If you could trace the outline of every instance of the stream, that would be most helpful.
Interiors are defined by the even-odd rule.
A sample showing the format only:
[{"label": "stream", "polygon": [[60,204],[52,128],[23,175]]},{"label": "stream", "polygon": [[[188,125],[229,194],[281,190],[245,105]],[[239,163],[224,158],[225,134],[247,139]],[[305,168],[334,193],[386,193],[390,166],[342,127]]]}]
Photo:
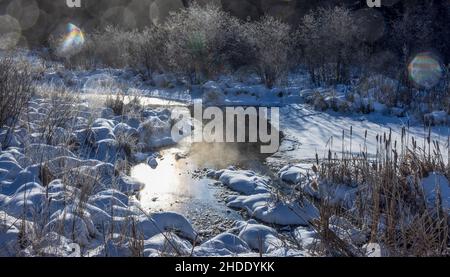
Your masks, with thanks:
[{"label": "stream", "polygon": [[208,238],[221,233],[229,229],[235,220],[243,220],[243,214],[227,207],[225,201],[228,196],[236,193],[223,186],[220,182],[206,177],[207,169],[222,169],[231,166],[251,170],[263,174],[270,174],[270,169],[265,163],[265,158],[259,154],[258,149],[235,143],[198,143],[190,145],[179,145],[161,150],[157,168],[153,168],[145,163],[139,164],[131,168],[131,177],[145,184],[145,188],[140,193],[139,198],[142,208],[148,212],[169,211],[177,212],[187,217],[202,237]]}]

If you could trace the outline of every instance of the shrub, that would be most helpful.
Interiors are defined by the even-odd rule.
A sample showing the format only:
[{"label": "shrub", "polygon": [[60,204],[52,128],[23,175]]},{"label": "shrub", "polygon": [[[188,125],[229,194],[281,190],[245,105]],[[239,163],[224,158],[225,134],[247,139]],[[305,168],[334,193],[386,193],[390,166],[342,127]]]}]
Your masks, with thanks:
[{"label": "shrub", "polygon": [[131,66],[143,70],[147,76],[151,76],[153,72],[162,70],[166,65],[166,34],[163,28],[154,26],[150,27],[146,27],[143,31],[135,33],[132,43],[130,43],[129,48],[130,54],[129,54]]},{"label": "shrub", "polygon": [[311,77],[315,83],[345,83],[349,81],[350,77],[350,67],[355,61],[356,53],[362,53],[363,45],[357,38],[358,32],[354,26],[355,22],[349,9],[339,7],[332,8],[321,8],[311,12],[304,17],[300,27],[299,39],[303,52],[303,57],[308,67]]},{"label": "shrub", "polygon": [[99,65],[117,68],[121,68],[129,66],[132,60],[130,48],[134,45],[136,45],[136,39],[139,33],[135,30],[124,30],[114,26],[108,26],[103,29],[98,29],[85,35],[86,39],[83,48],[77,53],[68,57],[65,57],[66,66],[71,67],[94,68]]},{"label": "shrub", "polygon": [[47,103],[48,103],[46,115],[39,123],[41,135],[48,145],[56,145],[71,139],[67,134],[61,137],[61,133],[59,133],[60,128],[65,129],[70,129],[74,120],[78,114],[78,110],[76,106],[79,101],[78,96],[73,92],[62,86],[44,86],[37,89],[37,93],[44,98]]},{"label": "shrub", "polygon": [[190,7],[177,13],[172,15],[167,21],[165,25],[167,32],[167,47],[169,63],[174,70],[186,74],[192,83],[197,83],[206,78],[210,78],[222,70],[226,59],[223,49],[225,49],[227,44],[226,40],[227,34],[230,30],[229,26],[233,20],[229,15],[216,6],[211,5],[201,6],[195,4]]},{"label": "shrub", "polygon": [[105,102],[105,106],[113,111],[115,115],[123,115],[125,111],[125,95],[118,93],[114,96],[108,95],[106,100]]},{"label": "shrub", "polygon": [[259,75],[267,87],[272,88],[280,77],[288,72],[290,63],[289,63],[294,40],[291,36],[290,26],[272,17],[265,17],[257,22],[246,23],[245,27],[246,37],[252,47],[251,51],[255,53],[255,66]]},{"label": "shrub", "polygon": [[31,73],[29,72],[28,68],[24,67],[17,63],[11,58],[0,58],[0,128],[7,126],[14,127],[17,122],[20,115],[28,103],[32,95],[32,90],[31,92],[33,78]]},{"label": "shrub", "polygon": [[105,101],[105,107],[110,108],[116,116],[120,116],[132,114],[139,114],[143,106],[141,102],[141,98],[137,95],[125,95],[122,93],[118,93],[114,96],[112,95],[108,95]]},{"label": "shrub", "polygon": [[[438,143],[430,140],[422,146],[418,146],[418,141],[412,136],[412,145],[405,140],[409,132],[406,127],[402,129],[402,137],[399,143],[393,141],[391,132],[380,135],[375,139],[380,142],[375,159],[369,157],[366,149],[356,154],[344,149],[343,143],[342,157],[337,158],[336,152],[333,156],[330,149],[329,158],[321,161],[317,160],[318,179],[321,186],[328,187],[338,184],[342,187],[355,188],[354,194],[349,193],[346,199],[352,199],[350,205],[344,201],[329,203],[330,195],[335,193],[333,189],[323,189],[319,210],[328,209],[325,219],[335,216],[343,218],[355,225],[364,235],[366,241],[382,244],[390,256],[440,256],[448,254],[448,247],[449,235],[448,222],[449,216],[446,210],[444,194],[441,194],[442,180],[448,180],[450,167],[445,162],[442,156],[448,149],[441,149]],[[358,247],[358,243],[354,240],[355,236],[348,234],[338,235],[345,238],[347,242],[337,247],[325,239],[327,250],[334,252],[344,249]],[[333,224],[346,229],[344,220]],[[428,185],[434,189],[431,195],[425,191]],[[350,148],[353,134],[350,130]],[[327,220],[326,229],[330,227]],[[325,215],[321,213],[322,221]],[[327,238],[321,235],[321,239]],[[428,177],[428,181],[423,180]]]}]

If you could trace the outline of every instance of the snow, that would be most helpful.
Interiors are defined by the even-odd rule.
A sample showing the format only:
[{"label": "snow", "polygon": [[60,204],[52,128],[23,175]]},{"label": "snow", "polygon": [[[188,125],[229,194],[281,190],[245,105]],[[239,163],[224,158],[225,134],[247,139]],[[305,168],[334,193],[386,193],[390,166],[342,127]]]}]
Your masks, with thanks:
[{"label": "snow", "polygon": [[230,189],[243,194],[228,197],[226,201],[228,206],[235,209],[245,210],[250,216],[268,224],[287,225],[307,225],[312,220],[317,218],[319,213],[312,203],[305,199],[301,203],[295,202],[290,203],[288,202],[274,199],[269,185],[271,181],[269,178],[260,176],[252,171],[248,171],[229,169],[209,172],[209,176],[217,178],[222,183]]},{"label": "snow", "polygon": [[[311,198],[327,197],[332,203],[352,207],[356,188],[345,185],[321,183],[314,188],[317,177],[311,166],[317,155],[321,158],[330,150],[340,154],[344,130],[344,150],[355,154],[367,150],[370,156],[376,154],[375,136],[392,131],[394,140],[400,141],[402,128],[407,126],[408,145],[413,137],[422,138],[428,134],[421,123],[403,107],[386,105],[380,97],[382,88],[398,88],[398,82],[378,75],[368,79],[368,95],[363,95],[350,86],[339,86],[332,88],[313,88],[304,75],[291,76],[286,86],[267,89],[255,75],[241,77],[225,76],[188,89],[172,74],[154,74],[153,79],[156,87],[144,82],[131,70],[120,69],[76,70],[72,71],[49,68],[37,88],[41,91],[49,90],[49,83],[58,83],[74,91],[82,91],[81,102],[71,106],[77,113],[66,120],[70,127],[56,126],[53,138],[46,142],[43,129],[51,109],[48,101],[36,94],[30,102],[26,119],[22,119],[16,129],[0,128],[0,256],[69,256],[74,254],[74,248],[81,248],[84,255],[101,256],[132,256],[132,237],[135,230],[143,241],[144,256],[178,255],[211,256],[258,256],[260,252],[266,256],[307,256],[320,242],[320,236],[308,224],[318,218],[319,211],[305,196],[302,200],[279,197],[274,186],[275,180],[256,172],[232,167],[217,171],[210,169],[207,176],[219,180],[226,188],[226,205],[231,208],[244,211],[251,219],[247,221],[236,221],[232,228],[226,228],[205,241],[198,234],[188,217],[177,211],[144,212],[137,196],[144,186],[117,167],[123,162],[144,162],[154,169],[164,165],[155,152],[160,148],[174,145],[171,135],[173,106],[188,106],[192,101],[202,99],[205,105],[280,106],[281,129],[286,139],[276,155],[282,162],[277,176],[290,187],[299,188]],[[388,256],[383,244],[367,243],[367,234],[343,218],[332,217],[329,227],[342,239],[367,249],[367,256]],[[450,189],[448,179],[440,173],[432,172],[421,181],[427,205],[433,209],[440,194],[444,210],[450,211]],[[111,108],[103,107],[106,96],[121,91],[128,95],[145,95],[141,102],[152,104],[136,114],[116,116]],[[433,126],[430,133],[433,140],[437,140],[444,150],[449,136],[449,117],[446,111],[429,109],[422,104],[425,121]],[[291,249],[282,238],[283,232],[289,232],[300,244],[302,250]],[[20,245],[19,235],[22,227],[32,244]],[[128,143],[136,152],[128,156],[121,143]],[[34,238],[33,230],[43,230],[43,237]],[[367,107],[369,114],[360,114],[362,105]],[[165,185],[169,181],[162,178],[159,185]],[[443,152],[444,161],[449,153]],[[66,142],[74,142],[69,148]],[[168,108],[153,108],[159,105]]]},{"label": "snow", "polygon": [[79,216],[69,212],[57,212],[51,216],[51,220],[45,227],[43,231],[47,233],[53,231],[58,233],[66,237],[73,238],[74,241],[83,246],[87,246],[92,237],[95,236],[96,231],[94,225],[90,219],[91,218],[82,218]]},{"label": "snow", "polygon": [[274,200],[272,194],[256,194],[249,196],[232,196],[227,199],[227,205],[233,208],[246,210],[250,216],[269,224],[286,225],[307,225],[312,220],[317,218],[319,214],[317,209],[309,201],[305,200],[301,205],[297,203],[286,203]]},{"label": "snow", "polygon": [[302,182],[311,172],[311,165],[297,164],[293,164],[295,165],[287,165],[280,169],[279,173],[278,174],[281,179],[286,182],[291,184],[295,184],[302,183]]},{"label": "snow", "polygon": [[144,256],[153,256],[157,257],[164,256],[189,256],[192,251],[192,245],[187,241],[180,238],[176,235],[167,233],[168,234],[158,234],[149,239],[144,241]]},{"label": "snow", "polygon": [[159,147],[166,146],[174,144],[171,134],[171,125],[167,121],[163,121],[160,117],[152,116],[139,126],[138,131],[140,137],[139,142],[143,143],[149,147]]},{"label": "snow", "polygon": [[315,231],[308,227],[299,227],[294,230],[294,235],[297,241],[300,242],[303,249],[312,250],[315,248],[320,241],[320,239],[316,231]]},{"label": "snow", "polygon": [[433,111],[433,112],[425,114],[424,117],[425,122],[432,125],[442,125],[446,123],[450,122],[450,115],[445,111]]},{"label": "snow", "polygon": [[231,189],[238,192],[248,195],[259,193],[265,193],[270,191],[269,186],[269,179],[261,177],[256,175],[256,173],[251,171],[224,170],[216,173],[220,182],[227,186]]},{"label": "snow", "polygon": [[207,256],[212,254],[216,256],[218,252],[222,256],[230,256],[238,254],[247,253],[251,251],[247,243],[237,236],[233,234],[229,233],[222,233],[209,240],[205,242],[195,249],[195,254],[198,256]]},{"label": "snow", "polygon": [[177,233],[181,237],[186,238],[192,241],[196,240],[198,236],[191,224],[183,215],[173,212],[162,212],[151,214],[150,217],[140,217],[138,223],[137,222],[138,229],[142,230],[146,239],[161,232],[171,231]]},{"label": "snow", "polygon": [[[49,232],[40,240],[37,247],[39,250],[39,255],[46,257],[80,257],[80,246],[72,241],[61,235],[54,232]],[[29,252],[32,253],[35,249],[30,249]]]},{"label": "snow", "polygon": [[32,144],[24,149],[24,153],[30,158],[32,162],[37,163],[41,162],[55,159],[62,156],[75,158],[76,156],[71,151],[64,147],[60,146],[54,146],[43,144]]},{"label": "snow", "polygon": [[424,196],[427,204],[429,208],[435,209],[438,202],[438,198],[440,195],[440,199],[444,212],[450,213],[450,184],[448,180],[444,175],[435,172],[431,172],[426,178],[422,179],[421,183],[423,190]]},{"label": "snow", "polygon": [[341,217],[333,216],[330,220],[330,228],[337,236],[343,240],[348,242],[353,245],[362,245],[367,241],[368,237],[364,232],[356,227],[346,219]]},{"label": "snow", "polygon": [[363,246],[364,247],[362,248],[366,250],[366,256],[369,257],[376,258],[385,257],[389,257],[389,253],[387,248],[384,244],[380,243],[370,243]]},{"label": "snow", "polygon": [[[376,144],[376,136],[386,134],[392,131],[392,140],[397,142],[400,146],[402,128],[406,128],[408,136],[408,145],[411,146],[411,138],[414,137],[418,140],[428,135],[429,132],[411,118],[399,118],[378,113],[364,114],[345,114],[333,112],[320,112],[316,111],[306,104],[293,104],[284,106],[280,110],[280,128],[288,139],[300,142],[294,151],[282,152],[284,158],[296,161],[315,160],[316,152],[320,158],[326,157],[329,150],[339,155],[342,150],[342,133],[345,132],[344,148],[346,152],[350,152],[350,147],[352,153],[358,154],[367,149],[368,154],[372,156],[377,153]],[[447,146],[447,139],[450,134],[450,128],[444,125],[431,127],[431,139],[439,142],[441,146]],[[448,154],[443,150],[444,161]],[[352,136],[350,141],[350,129],[352,129]],[[364,137],[367,131],[367,139]]]},{"label": "snow", "polygon": [[278,234],[275,229],[269,227],[264,225],[254,224],[247,224],[242,230],[239,234],[239,238],[246,242],[251,249],[256,250],[262,253],[268,253],[277,249],[283,246],[282,241],[278,238]]}]

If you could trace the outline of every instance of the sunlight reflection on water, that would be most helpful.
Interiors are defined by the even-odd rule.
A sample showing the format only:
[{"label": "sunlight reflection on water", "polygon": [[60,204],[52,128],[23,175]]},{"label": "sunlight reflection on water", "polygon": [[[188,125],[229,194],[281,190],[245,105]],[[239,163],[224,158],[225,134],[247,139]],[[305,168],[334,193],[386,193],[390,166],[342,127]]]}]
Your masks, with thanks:
[{"label": "sunlight reflection on water", "polygon": [[215,181],[208,179],[195,179],[189,174],[193,170],[185,159],[177,161],[173,152],[170,151],[164,155],[163,159],[158,161],[158,165],[154,170],[148,164],[138,164],[131,169],[131,177],[145,184],[145,188],[140,193],[141,204],[144,209],[172,211],[178,211],[191,203],[188,202],[198,200],[213,205],[217,200],[214,195],[215,191],[211,185]]}]

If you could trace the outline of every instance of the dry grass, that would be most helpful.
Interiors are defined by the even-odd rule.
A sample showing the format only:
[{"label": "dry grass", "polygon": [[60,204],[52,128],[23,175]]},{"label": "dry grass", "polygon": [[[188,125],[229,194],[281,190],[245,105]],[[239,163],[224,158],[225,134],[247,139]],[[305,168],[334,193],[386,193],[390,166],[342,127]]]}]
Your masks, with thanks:
[{"label": "dry grass", "polygon": [[431,141],[430,137],[426,138],[422,146],[413,138],[409,139],[406,129],[402,129],[401,143],[393,142],[391,132],[377,137],[377,155],[373,158],[369,158],[367,151],[358,154],[354,154],[343,149],[340,157],[329,152],[328,158],[322,161],[317,160],[319,181],[322,185],[337,184],[357,189],[353,205],[348,207],[342,203],[330,203],[323,195],[319,203],[320,220],[312,224],[320,235],[322,242],[326,247],[326,254],[349,256],[360,255],[360,246],[345,240],[330,230],[330,218],[334,216],[346,218],[368,236],[368,242],[373,242],[385,245],[392,256],[437,256],[448,255],[449,246],[448,211],[443,210],[442,201],[438,199],[435,207],[430,207],[425,198],[421,185],[421,180],[433,172],[441,174],[449,179],[450,167],[448,161],[443,160],[442,151],[449,151],[448,147],[444,150],[437,141]]},{"label": "dry grass", "polygon": [[[25,108],[32,95],[32,80],[33,82],[32,74],[24,64],[19,63],[9,56],[5,58],[0,58],[0,129],[6,126],[13,128],[18,121],[20,115]],[[8,135],[4,138],[7,139]],[[0,142],[1,144],[6,142]]]}]

